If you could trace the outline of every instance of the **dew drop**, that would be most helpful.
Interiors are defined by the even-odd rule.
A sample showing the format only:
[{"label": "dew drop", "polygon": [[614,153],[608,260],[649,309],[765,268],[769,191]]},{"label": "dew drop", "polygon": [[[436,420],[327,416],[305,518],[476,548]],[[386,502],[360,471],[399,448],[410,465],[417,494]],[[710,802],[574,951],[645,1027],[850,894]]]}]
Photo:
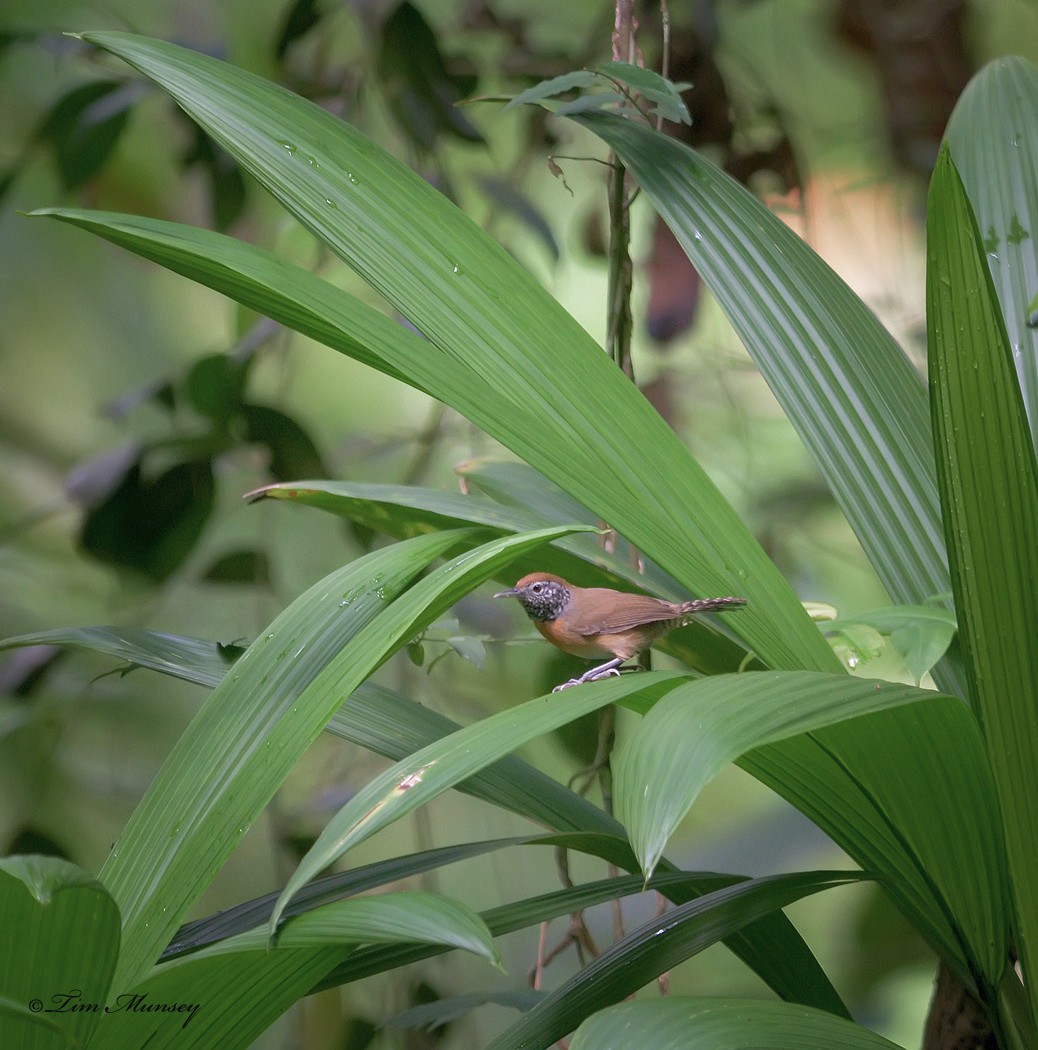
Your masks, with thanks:
[{"label": "dew drop", "polygon": [[333,209],[337,209],[337,204],[332,200],[326,197],[324,200],[327,206]]},{"label": "dew drop", "polygon": [[297,151],[298,147],[292,143],[287,141],[282,140],[279,144],[291,154],[294,155]]}]

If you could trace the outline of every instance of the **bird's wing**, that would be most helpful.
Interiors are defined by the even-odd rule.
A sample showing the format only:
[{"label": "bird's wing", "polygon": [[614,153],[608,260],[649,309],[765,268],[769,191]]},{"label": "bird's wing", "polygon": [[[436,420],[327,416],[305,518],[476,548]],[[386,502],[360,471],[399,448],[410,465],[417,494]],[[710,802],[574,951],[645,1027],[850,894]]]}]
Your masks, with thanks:
[{"label": "bird's wing", "polygon": [[579,633],[584,636],[619,633],[642,625],[681,618],[680,608],[671,603],[648,596],[625,594],[622,609],[615,611],[608,611],[596,618],[580,625]]}]

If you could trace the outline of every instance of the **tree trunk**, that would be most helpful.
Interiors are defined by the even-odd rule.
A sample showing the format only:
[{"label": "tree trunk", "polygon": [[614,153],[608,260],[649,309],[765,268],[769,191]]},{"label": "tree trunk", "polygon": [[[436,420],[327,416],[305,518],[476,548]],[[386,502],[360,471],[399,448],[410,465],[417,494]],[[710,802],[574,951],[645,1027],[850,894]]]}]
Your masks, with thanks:
[{"label": "tree trunk", "polygon": [[983,1007],[946,964],[941,962],[923,1036],[922,1050],[999,1050],[998,1043]]}]

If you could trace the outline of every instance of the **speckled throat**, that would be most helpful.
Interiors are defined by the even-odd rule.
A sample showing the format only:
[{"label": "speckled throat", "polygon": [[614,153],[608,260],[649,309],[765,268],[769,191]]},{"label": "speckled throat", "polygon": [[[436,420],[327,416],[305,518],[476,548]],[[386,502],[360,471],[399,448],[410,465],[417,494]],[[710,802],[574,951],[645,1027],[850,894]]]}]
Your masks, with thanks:
[{"label": "speckled throat", "polygon": [[544,580],[523,588],[517,596],[522,606],[531,619],[542,622],[550,622],[556,620],[571,602],[571,592],[563,584],[553,580]]}]

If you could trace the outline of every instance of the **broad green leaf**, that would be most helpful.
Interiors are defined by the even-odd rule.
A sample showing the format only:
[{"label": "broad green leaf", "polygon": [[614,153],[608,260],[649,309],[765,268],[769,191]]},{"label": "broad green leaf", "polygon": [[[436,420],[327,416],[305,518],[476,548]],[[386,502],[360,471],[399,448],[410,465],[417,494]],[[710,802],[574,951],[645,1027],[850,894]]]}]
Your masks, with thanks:
[{"label": "broad green leaf", "polygon": [[0,990],[11,1006],[0,1011],[0,1044],[6,1047],[32,1047],[42,1050],[87,1044],[102,1019],[120,946],[118,908],[104,886],[75,865],[54,857],[16,856],[0,859],[0,927],[3,931],[4,948],[0,955]]},{"label": "broad green leaf", "polygon": [[198,684],[216,686],[245,649],[235,643],[222,644],[199,639],[171,635],[139,628],[120,626],[91,626],[48,630],[1,640],[0,649],[40,645],[68,646],[103,653],[126,661],[135,667],[144,667]]},{"label": "broad green leaf", "polygon": [[[290,501],[317,508],[357,521],[399,539],[434,530],[480,525],[506,533],[524,531],[560,523],[581,522],[593,526],[598,524],[585,508],[570,499],[556,510],[548,506],[516,506],[479,496],[413,486],[320,480],[269,485],[248,494],[251,499],[267,498]],[[613,586],[641,581],[641,585],[666,597],[690,597],[663,573],[639,575],[628,561],[603,549],[599,536],[574,535],[526,559],[517,559],[507,577],[540,568],[555,572],[581,585],[599,584]],[[595,567],[594,571],[587,569],[587,562]]]},{"label": "broad green leaf", "polygon": [[975,719],[966,704],[929,693],[930,699],[878,712],[756,749],[737,763],[804,812],[865,869],[885,875],[880,886],[969,987],[980,981],[980,992],[992,1000],[1005,966],[1009,917],[1004,847],[993,780]]},{"label": "broad green leaf", "polygon": [[121,835],[101,873],[122,911],[124,944],[117,985],[129,986],[156,958],[187,909],[276,790],[299,755],[314,740],[338,705],[339,697],[323,698],[327,707],[301,702],[303,693],[321,677],[322,670],[341,661],[342,650],[427,564],[467,537],[458,532],[420,538],[364,557],[329,575],[292,603],[248,649],[230,674],[220,682],[173,749]]},{"label": "broad green leaf", "polygon": [[899,1050],[897,1045],[862,1027],[824,1012],[790,1004],[747,999],[670,997],[662,999],[632,1001],[609,1007],[589,1017],[578,1029],[570,1043],[570,1050],[838,1050]]},{"label": "broad green leaf", "polygon": [[[614,818],[513,755],[508,755],[457,785],[457,789],[510,810],[553,829],[592,832],[569,838],[569,848],[599,856],[620,868],[634,870],[638,863],[627,842],[624,830]],[[389,758],[398,760],[461,728],[444,717],[396,696],[387,690],[369,684],[354,694],[328,728]],[[832,1010],[843,1010],[838,997],[801,938],[783,914],[772,915],[726,941],[727,946],[780,995]],[[664,859],[660,867],[672,872],[672,865]],[[670,897],[676,904],[687,898]]]},{"label": "broad green leaf", "polygon": [[372,779],[329,822],[288,881],[271,918],[272,936],[287,904],[306,882],[355,845],[532,739],[545,734],[577,718],[644,689],[660,690],[682,679],[680,674],[657,672],[594,683],[592,688],[575,688],[563,694],[551,694],[495,714],[420,749]]},{"label": "broad green leaf", "polygon": [[[912,604],[950,590],[942,532],[925,385],[902,351],[873,314],[813,250],[738,183],[685,145],[636,123],[605,114],[587,114],[574,119],[603,138],[626,165],[703,276],[812,455],[890,595],[899,604]],[[964,696],[962,673],[946,660],[940,669],[943,688]]]},{"label": "broad green leaf", "polygon": [[931,702],[934,694],[911,687],[812,672],[766,672],[753,674],[716,676],[676,687],[652,707],[616,760],[616,813],[626,827],[644,872],[651,874],[670,837],[704,786],[728,764],[755,748],[871,712],[914,702]]},{"label": "broad green leaf", "polygon": [[[698,900],[719,890],[749,883],[746,878],[714,873],[671,871],[657,873],[646,882],[641,876],[621,876],[588,883],[489,909],[481,916],[495,937],[648,889],[656,891],[676,903]],[[441,949],[388,946],[359,950],[332,971],[319,987],[331,987],[397,968],[438,953]],[[788,979],[782,982],[769,982],[775,992],[788,1001],[807,1003],[830,1012],[849,1017],[845,1007],[817,965],[814,977],[804,971],[798,960],[786,975]],[[771,910],[744,927],[748,939],[751,929],[762,953],[788,964],[794,962],[794,957],[785,955],[787,920],[780,911]],[[737,928],[722,936],[726,944],[739,943],[744,936]],[[801,941],[796,954],[804,952],[814,961]],[[780,935],[778,939],[771,939],[776,930]]]},{"label": "broad green leaf", "polygon": [[755,919],[815,892],[868,878],[868,874],[851,872],[807,872],[749,880],[718,890],[671,910],[617,942],[555,990],[489,1045],[491,1050],[551,1045],[596,1011],[623,1000],[661,974]]},{"label": "broad green leaf", "polygon": [[[589,852],[629,871],[638,866],[620,824],[602,810],[513,755],[508,755],[456,786],[482,800],[499,805],[550,828],[594,833],[565,840],[568,848]],[[329,721],[328,730],[391,759],[398,760],[462,727],[447,718],[372,683],[363,683]],[[780,995],[831,1009],[843,1009],[833,988],[791,924],[780,914],[772,915],[729,939],[726,945]],[[124,658],[199,684],[214,684],[224,663],[215,646],[198,640],[141,632],[139,650],[136,636],[100,627],[69,632],[66,642]],[[241,930],[226,928],[252,914],[252,926],[269,918],[277,893],[181,929],[163,955],[175,954],[193,945],[198,937],[213,939]],[[303,906],[320,889],[315,882],[301,889],[293,905]],[[455,850],[483,850],[491,846],[478,843],[471,847],[451,847],[441,853],[455,857]],[[371,866],[377,872],[387,865],[398,879],[406,873],[390,861]],[[354,892],[383,882],[364,882],[360,871]],[[437,863],[421,858],[404,858],[401,864]]]},{"label": "broad green leaf", "polygon": [[620,107],[626,102],[626,98],[623,94],[613,91],[604,91],[581,95],[570,101],[564,102],[554,107],[555,114],[562,116],[585,113],[591,111],[603,110],[607,107]]},{"label": "broad green leaf", "polygon": [[269,950],[265,928],[247,931],[160,966],[126,994],[141,997],[141,1003],[179,1004],[195,1008],[175,1015],[128,1009],[106,1018],[106,1046],[126,1046],[213,1048],[219,1050],[248,1047],[264,1029],[312,988],[332,966],[346,958],[359,944],[426,944],[468,950],[497,963],[496,948],[484,923],[468,907],[438,895],[413,890],[345,900],[315,908],[286,922],[276,948]]},{"label": "broad green leaf", "polygon": [[[489,931],[482,920],[465,905],[438,894],[421,891],[398,891],[353,898],[314,908],[284,922],[279,932],[277,948],[309,948],[348,943],[418,943],[440,944],[473,952],[499,965],[499,956]],[[269,937],[265,925],[215,943],[188,957],[184,962],[242,951],[268,951]]]},{"label": "broad green leaf", "polygon": [[1016,914],[1014,933],[1034,1016],[1038,1018],[1038,894],[1033,869],[1038,852],[1038,821],[1034,820],[1038,778],[1038,652],[1034,645],[1038,622],[1038,467],[1006,330],[969,202],[947,148],[938,159],[929,194],[927,230],[927,309],[934,430],[953,583],[971,695],[978,714],[998,792]]},{"label": "broad green leaf", "polygon": [[178,742],[125,829],[102,873],[124,913],[124,942],[119,983],[128,984],[159,955],[186,910],[276,790],[296,759],[321,731],[342,700],[401,644],[517,552],[565,533],[556,529],[497,541],[461,556],[403,595],[399,592],[433,559],[475,536],[465,531],[421,537],[366,556],[319,582],[281,614],[238,662],[233,672],[220,683]]},{"label": "broad green leaf", "polygon": [[[424,181],[332,115],[256,77],[212,59],[160,42],[114,32],[84,37],[125,59],[157,82],[292,213],[407,317],[430,341],[420,352],[433,362],[454,357],[468,372],[468,385],[486,404],[506,402],[510,412],[477,406],[467,416],[580,499],[696,594],[742,592],[751,603],[735,629],[770,666],[834,669],[834,657],[805,616],[787,584],[672,431],[578,324],[502,249]],[[242,284],[225,272],[219,284],[234,295]],[[455,405],[458,392],[447,390],[444,401]]]},{"label": "broad green leaf", "polygon": [[[503,848],[533,842],[537,835],[468,843],[422,851],[323,876],[310,882],[299,892],[286,912],[286,920],[362,892],[379,888],[441,867]],[[268,921],[279,893],[274,892],[182,926],[161,958],[164,962],[263,925]]]},{"label": "broad green leaf", "polygon": [[[926,923],[981,964],[982,972],[996,984],[1001,972],[1006,924],[1006,908],[1000,842],[991,829],[998,809],[977,734],[961,701],[914,687],[812,672],[761,673],[714,677],[678,686],[653,706],[616,762],[617,809],[645,871],[650,872],[671,834],[705,784],[729,762],[747,754],[752,764],[758,748],[835,723],[844,723],[850,733],[867,733],[865,716],[909,705],[924,707],[945,722],[942,733],[959,737],[957,749],[970,757],[950,766],[923,750],[916,755],[912,769],[901,773],[899,785],[890,770],[885,795],[878,783],[869,789],[879,820],[856,826],[856,815],[850,807],[838,817],[847,826],[835,837],[855,859],[901,883],[917,881],[921,870],[927,875],[918,888],[926,893]],[[905,858],[877,853],[876,841],[893,836],[909,851]],[[968,859],[962,855],[983,840],[993,853]],[[954,916],[957,929],[948,929],[948,916]],[[915,795],[903,790],[916,782]],[[848,838],[862,840],[848,849]]]},{"label": "broad green leaf", "polygon": [[1038,328],[1028,319],[1038,282],[1038,67],[1019,56],[1009,56],[992,61],[974,76],[959,99],[947,126],[947,143],[969,197],[984,246],[987,262],[997,291],[1034,444],[1038,445]]},{"label": "broad green leaf", "polygon": [[[401,539],[433,530],[479,524],[505,532],[520,532],[568,522],[593,522],[593,516],[573,500],[561,498],[556,509],[551,498],[555,490],[541,491],[537,505],[524,508],[521,498],[514,507],[483,498],[417,487],[331,481],[303,481],[262,487],[249,495],[252,499],[269,498],[289,500],[339,514]],[[648,563],[640,573],[633,558],[605,550],[595,536],[578,535],[566,537],[553,546],[516,559],[503,578],[510,586],[516,579],[533,571],[551,571],[581,586],[603,586],[626,589],[632,586],[674,600],[686,600],[690,595],[667,574]],[[700,619],[661,638],[659,648],[704,674],[738,669],[749,654],[711,622]],[[516,464],[526,484],[522,494],[533,499],[534,482],[527,467]]]}]

